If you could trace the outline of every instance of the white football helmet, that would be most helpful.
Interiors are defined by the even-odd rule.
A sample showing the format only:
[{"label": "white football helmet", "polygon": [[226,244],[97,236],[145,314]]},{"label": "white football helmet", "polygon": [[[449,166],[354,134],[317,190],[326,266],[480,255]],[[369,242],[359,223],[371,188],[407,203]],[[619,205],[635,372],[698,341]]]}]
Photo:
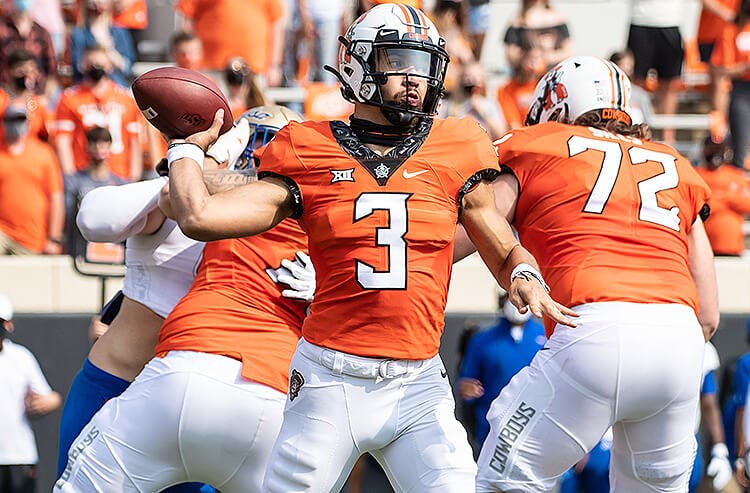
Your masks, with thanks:
[{"label": "white football helmet", "polygon": [[253,159],[254,150],[266,144],[272,140],[278,131],[291,121],[304,121],[303,117],[285,106],[277,105],[266,105],[252,108],[243,113],[236,121],[247,120],[250,126],[250,135],[247,146],[245,150],[237,161],[234,167],[236,169],[243,169],[255,166]]},{"label": "white football helmet", "polygon": [[593,56],[576,56],[564,60],[544,75],[537,85],[534,93],[533,100],[525,121],[526,126],[551,121],[572,124],[583,114],[593,110],[601,110],[602,119],[619,119],[630,125],[631,83],[626,74],[612,62]]},{"label": "white football helmet", "polygon": [[[420,10],[408,5],[389,3],[375,6],[354,21],[345,34],[339,38],[341,45],[338,60],[338,71],[329,66],[325,68],[337,76],[342,84],[343,97],[354,103],[363,103],[381,107],[385,116],[395,125],[403,125],[410,122],[414,117],[435,115],[440,100],[444,92],[444,79],[449,58],[445,48],[445,42],[430,19]],[[381,92],[381,86],[385,84],[390,76],[425,79],[427,86],[421,108],[385,101]]]}]

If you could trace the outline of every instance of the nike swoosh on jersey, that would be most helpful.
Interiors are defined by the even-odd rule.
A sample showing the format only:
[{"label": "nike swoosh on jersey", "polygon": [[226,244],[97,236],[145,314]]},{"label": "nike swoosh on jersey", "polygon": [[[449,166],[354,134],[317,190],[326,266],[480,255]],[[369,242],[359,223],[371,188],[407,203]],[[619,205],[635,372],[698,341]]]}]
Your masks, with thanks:
[{"label": "nike swoosh on jersey", "polygon": [[429,170],[423,170],[411,173],[410,173],[405,169],[404,168],[402,175],[403,173],[403,177],[407,179],[415,177],[427,172]]}]

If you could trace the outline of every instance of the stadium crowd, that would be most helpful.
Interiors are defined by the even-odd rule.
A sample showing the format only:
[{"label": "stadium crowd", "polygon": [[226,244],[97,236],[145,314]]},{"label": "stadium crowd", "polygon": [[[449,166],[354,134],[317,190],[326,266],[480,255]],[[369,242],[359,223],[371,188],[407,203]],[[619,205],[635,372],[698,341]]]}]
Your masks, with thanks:
[{"label": "stadium crowd", "polygon": [[[0,140],[0,255],[82,255],[89,246],[74,221],[86,193],[96,188],[155,179],[157,163],[167,154],[167,141],[144,119],[128,89],[142,55],[137,51],[139,34],[148,24],[147,0],[0,0]],[[302,87],[305,99],[289,105],[310,120],[347,119],[354,107],[341,96],[337,77],[323,66],[337,66],[340,36],[352,20],[379,3],[401,3],[426,10],[445,40],[450,61],[437,117],[472,116],[497,140],[510,130],[523,127],[538,81],[548,70],[575,53],[583,54],[584,47],[576,46],[565,17],[551,0],[521,0],[501,40],[507,66],[503,77],[490,77],[481,62],[483,49],[495,49],[501,43],[485,38],[492,20],[490,0],[360,0],[230,0],[226,1],[176,0],[174,7],[179,29],[170,36],[169,58],[160,61],[207,73],[224,90],[235,119],[253,107],[273,104],[268,87]],[[648,122],[654,116],[680,113],[679,94],[696,94],[698,112],[711,113],[711,127],[700,133],[666,127],[657,137],[668,145],[687,140],[701,144],[693,165],[711,189],[711,215],[704,225],[715,256],[744,256],[748,245],[745,226],[750,210],[750,0],[703,0],[696,39],[683,40],[678,28],[682,12],[680,1],[633,1],[627,44],[609,58],[633,79],[633,123]],[[709,461],[694,470],[717,479],[743,450],[737,439],[747,394],[746,357],[737,363],[737,377],[722,385],[733,388],[722,430],[716,431],[717,403],[709,398],[717,392],[712,367],[706,368],[701,400]],[[480,355],[470,354],[462,369],[458,392],[471,406],[487,392],[477,420],[517,369],[491,390],[478,372]],[[585,478],[585,469],[608,467],[608,438],[564,477]],[[511,333],[517,314],[501,307],[506,319],[491,330],[502,332],[509,352],[523,339],[523,330]],[[602,474],[595,480],[578,479],[575,486],[563,485],[563,491],[602,492]],[[541,347],[536,328],[523,356],[528,359]],[[480,422],[475,425],[477,453],[490,426]],[[706,81],[697,84],[684,77],[686,72],[704,74]],[[369,463],[359,461],[352,478],[358,478]],[[731,480],[723,473],[714,490],[719,491]],[[351,479],[349,492],[365,491]],[[247,19],[252,19],[253,37],[247,36]],[[479,350],[481,337],[467,347]],[[488,356],[501,360],[509,355],[499,353]],[[701,479],[691,480],[691,492]]]}]

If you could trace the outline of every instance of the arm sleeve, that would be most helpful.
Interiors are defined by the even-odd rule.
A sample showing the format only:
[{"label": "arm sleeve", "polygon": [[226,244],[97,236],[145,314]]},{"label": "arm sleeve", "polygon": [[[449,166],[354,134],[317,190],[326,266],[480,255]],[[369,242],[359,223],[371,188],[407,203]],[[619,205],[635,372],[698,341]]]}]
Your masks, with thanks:
[{"label": "arm sleeve", "polygon": [[134,235],[140,233],[146,223],[148,214],[157,208],[159,193],[168,179],[161,177],[155,179],[118,186],[107,186],[94,189],[84,196],[76,220],[78,226],[81,233],[88,241],[101,242],[121,242]]}]

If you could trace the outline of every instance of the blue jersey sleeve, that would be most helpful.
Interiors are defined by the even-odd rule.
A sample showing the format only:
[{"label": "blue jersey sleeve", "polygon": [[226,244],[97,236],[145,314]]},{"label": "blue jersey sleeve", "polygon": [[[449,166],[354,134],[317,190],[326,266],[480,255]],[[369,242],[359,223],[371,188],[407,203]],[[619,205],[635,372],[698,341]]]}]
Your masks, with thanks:
[{"label": "blue jersey sleeve", "polygon": [[705,374],[701,391],[701,396],[706,395],[717,394],[717,386],[715,378],[714,371],[710,371]]},{"label": "blue jersey sleeve", "polygon": [[748,384],[750,384],[750,354],[747,354],[740,358],[738,362],[734,379],[733,392],[732,398],[736,405],[742,407],[746,406]]}]

